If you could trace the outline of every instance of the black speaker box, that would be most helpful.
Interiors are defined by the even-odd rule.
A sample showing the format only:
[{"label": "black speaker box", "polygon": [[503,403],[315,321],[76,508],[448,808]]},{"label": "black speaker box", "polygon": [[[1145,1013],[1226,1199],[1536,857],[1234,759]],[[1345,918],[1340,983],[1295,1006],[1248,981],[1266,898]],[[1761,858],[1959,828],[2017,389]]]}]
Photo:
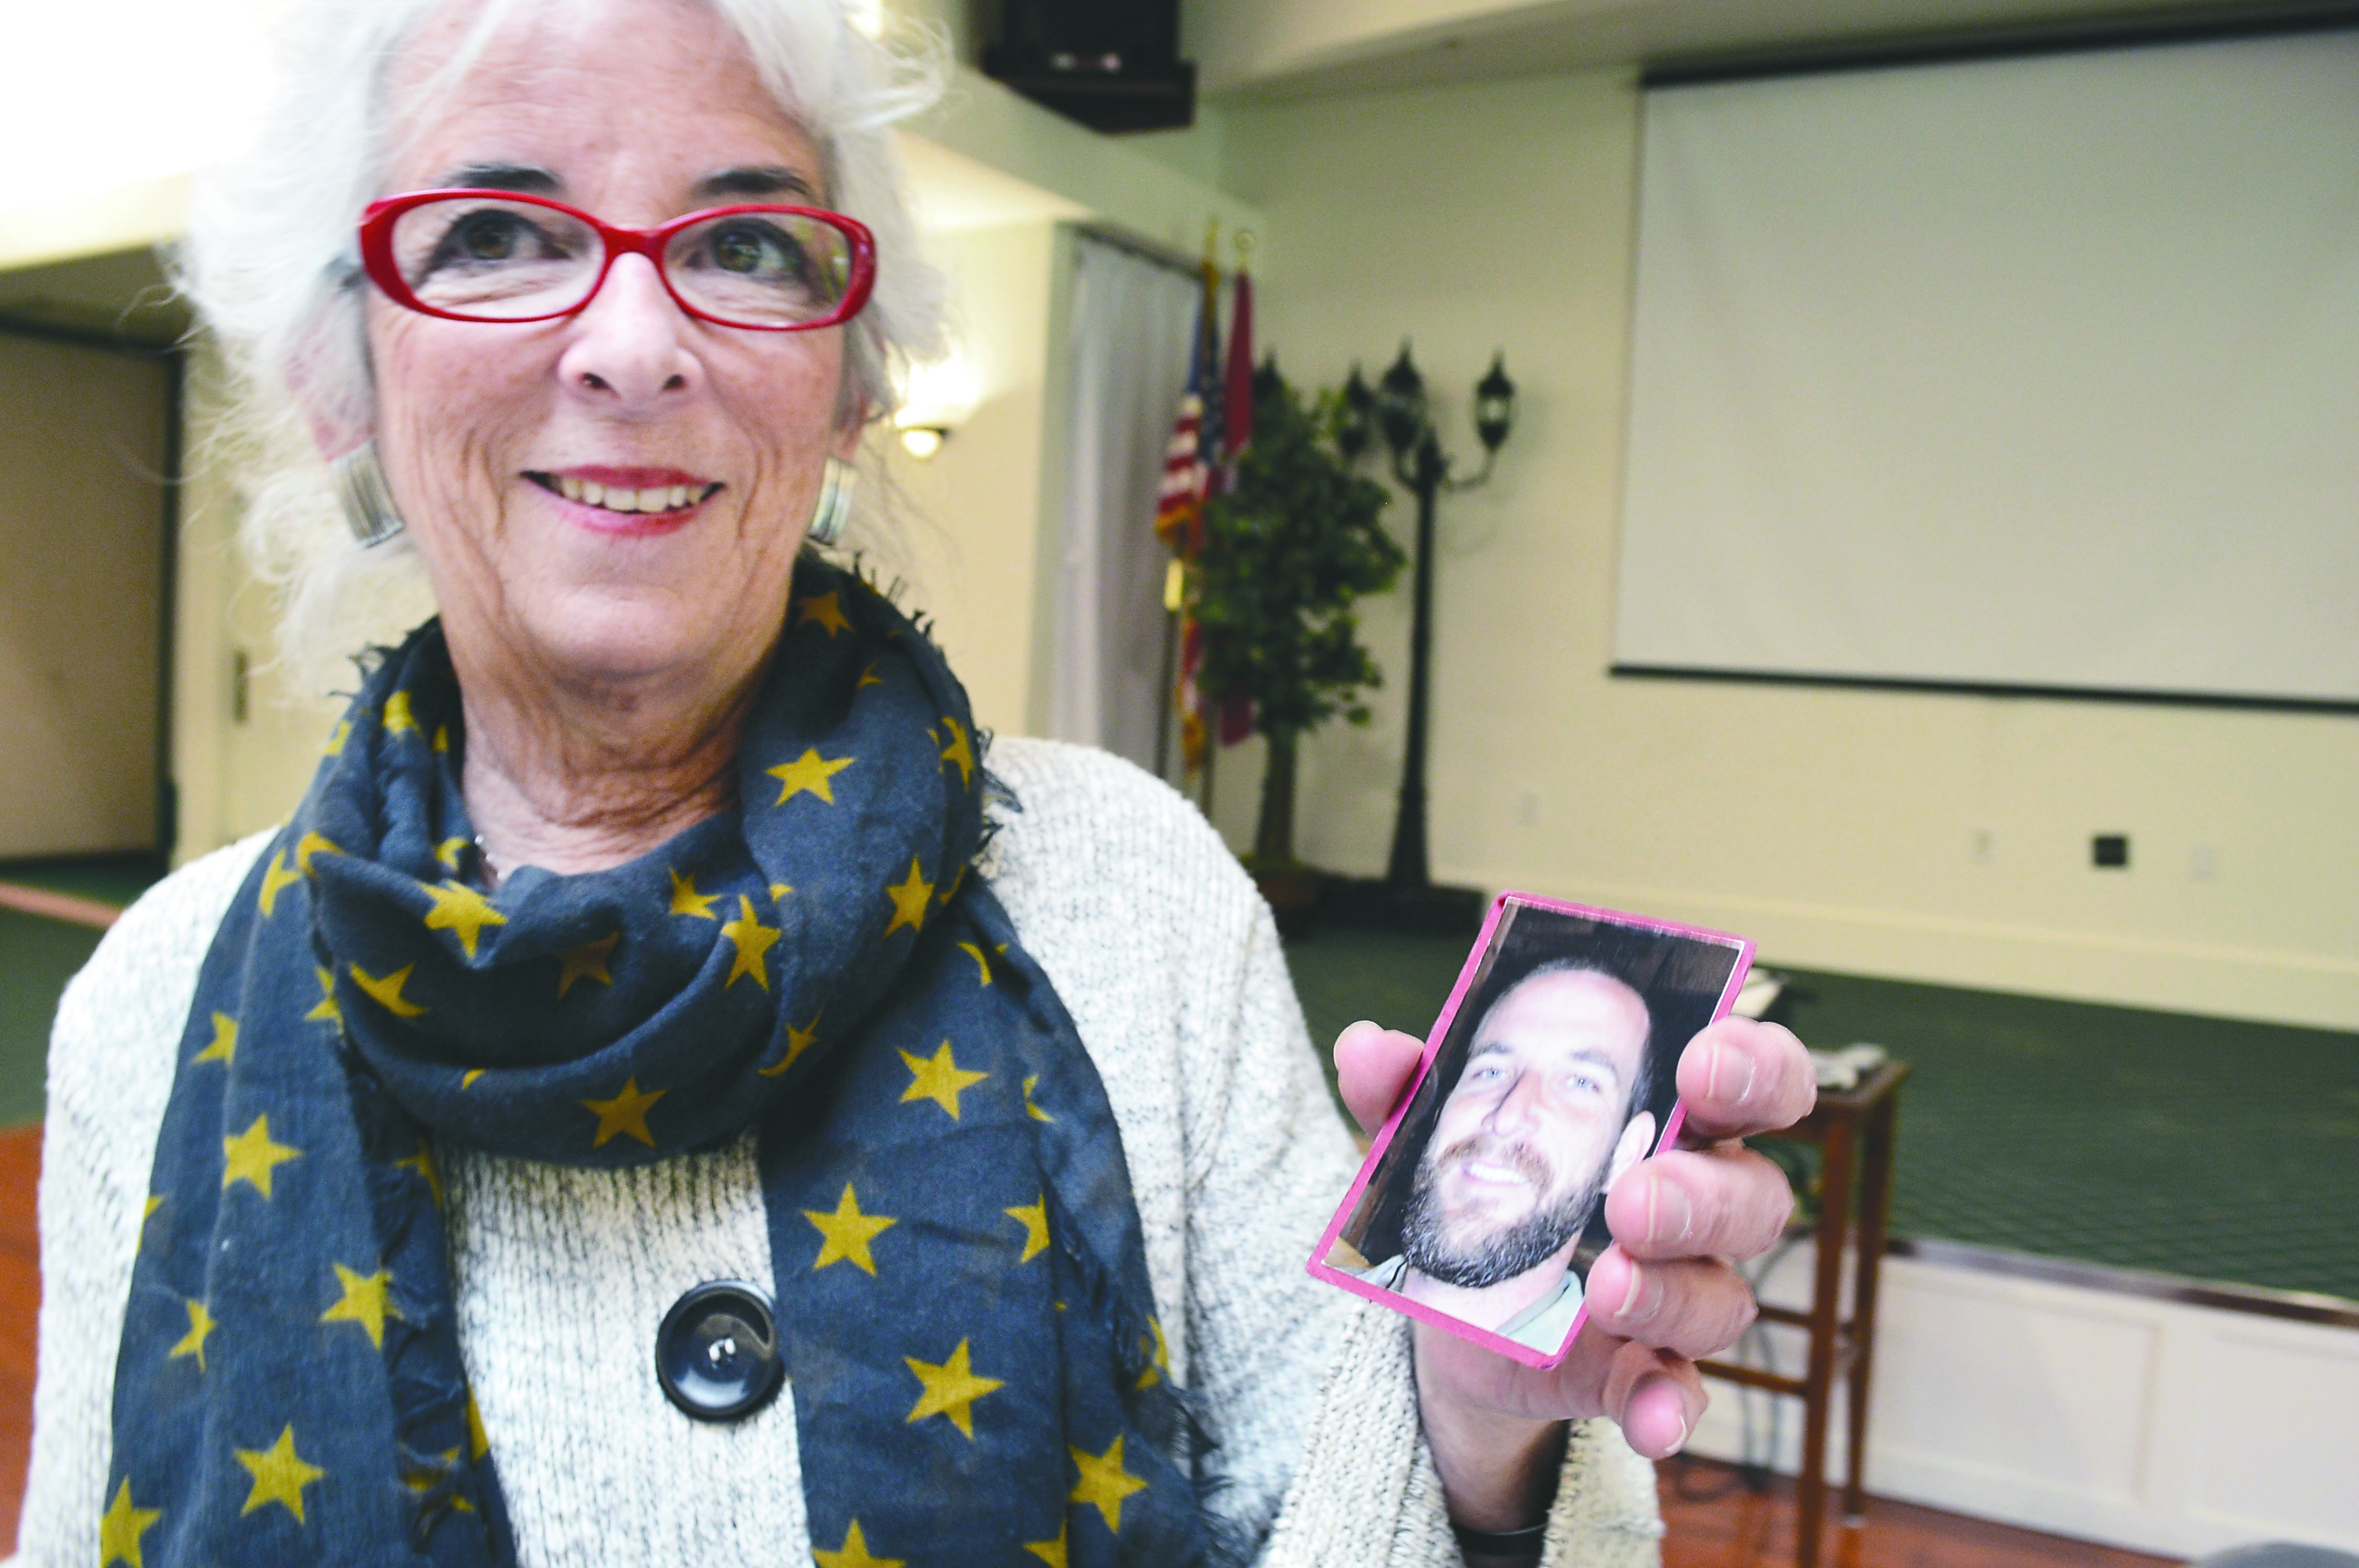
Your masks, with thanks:
[{"label": "black speaker box", "polygon": [[1194,65],[1179,59],[1179,0],[1000,0],[996,41],[985,46],[984,71],[1023,95],[1096,130],[1113,132],[1184,127],[1193,122]]}]

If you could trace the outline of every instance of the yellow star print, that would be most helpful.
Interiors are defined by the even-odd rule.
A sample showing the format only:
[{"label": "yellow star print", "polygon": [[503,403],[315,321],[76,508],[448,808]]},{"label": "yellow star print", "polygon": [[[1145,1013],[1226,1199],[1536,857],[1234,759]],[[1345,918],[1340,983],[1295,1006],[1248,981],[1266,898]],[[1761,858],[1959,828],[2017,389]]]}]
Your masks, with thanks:
[{"label": "yellow star print", "polygon": [[1029,1261],[1049,1247],[1049,1239],[1044,1195],[1034,1206],[1018,1206],[1006,1207],[1003,1212],[1026,1227],[1027,1234],[1023,1250],[1019,1258],[1019,1264]]},{"label": "yellow star print", "polygon": [[466,1408],[466,1419],[469,1436],[469,1450],[472,1458],[480,1459],[488,1453],[489,1446],[487,1434],[474,1397],[470,1387],[467,1392]]},{"label": "yellow star print", "polygon": [[781,930],[762,925],[747,895],[739,894],[741,910],[739,918],[723,925],[722,932],[735,946],[734,961],[723,989],[742,977],[750,975],[766,992],[768,989],[764,955],[782,935]]},{"label": "yellow star print", "polygon": [[968,733],[955,718],[945,716],[942,721],[953,739],[940,752],[941,760],[957,763],[961,773],[962,785],[972,785],[974,760]]},{"label": "yellow star print", "polygon": [[277,1164],[298,1158],[302,1151],[270,1141],[266,1114],[259,1115],[245,1133],[223,1139],[225,1167],[223,1181],[223,1191],[238,1181],[245,1181],[257,1189],[266,1200],[272,1196],[273,1171]]},{"label": "yellow star print", "polygon": [[921,1395],[906,1420],[911,1424],[938,1414],[947,1416],[965,1437],[973,1441],[972,1407],[974,1400],[1005,1385],[1003,1380],[980,1377],[972,1372],[969,1342],[963,1337],[943,1364],[935,1365],[905,1356],[905,1362],[921,1384]]},{"label": "yellow star print", "polygon": [[774,903],[781,902],[785,897],[794,892],[792,885],[784,883],[771,883],[768,887],[768,893]]},{"label": "yellow star print", "polygon": [[396,1168],[415,1170],[428,1185],[431,1198],[438,1209],[442,1206],[443,1197],[438,1167],[429,1147],[421,1142],[418,1152],[413,1156],[396,1162]]},{"label": "yellow star print", "polygon": [[433,904],[423,919],[427,930],[446,929],[452,931],[469,961],[475,958],[480,934],[484,926],[506,925],[506,917],[478,892],[454,881],[436,886],[420,885]]},{"label": "yellow star print", "polygon": [[978,944],[964,942],[959,942],[957,946],[970,955],[977,964],[981,985],[987,987],[994,983],[987,957]]},{"label": "yellow star print", "polygon": [[438,752],[447,752],[449,749],[449,730],[447,726],[438,726],[433,737],[432,749]]},{"label": "yellow star print", "polygon": [[825,594],[808,597],[797,602],[798,624],[815,623],[821,625],[832,638],[840,632],[849,630],[849,622],[842,611],[837,593],[831,591]]},{"label": "yellow star print", "polygon": [[670,878],[672,895],[669,913],[674,915],[684,915],[708,919],[717,919],[711,908],[718,895],[699,894],[695,887],[692,876],[683,876],[675,871],[667,872]]},{"label": "yellow star print", "polygon": [[864,1541],[860,1524],[855,1518],[851,1523],[842,1548],[834,1552],[813,1546],[813,1554],[821,1568],[905,1568],[905,1560],[886,1559],[871,1555]]},{"label": "yellow star print", "polygon": [[314,968],[321,990],[321,1000],[305,1016],[305,1021],[327,1021],[341,1023],[341,1014],[335,997],[332,973],[325,968]]},{"label": "yellow star print", "polygon": [[765,770],[768,775],[778,779],[783,786],[776,805],[782,806],[799,793],[810,793],[829,805],[834,804],[831,781],[835,774],[853,764],[857,759],[850,755],[832,760],[822,758],[816,748],[810,748],[796,761]]},{"label": "yellow star print", "polygon": [[295,852],[295,867],[298,872],[306,875],[310,873],[312,858],[320,853],[342,854],[340,848],[316,832],[307,831],[299,838]]},{"label": "yellow star print", "polygon": [[340,720],[333,728],[324,749],[326,755],[332,757],[340,755],[350,734],[352,726],[349,720]]},{"label": "yellow star print", "polygon": [[145,1201],[141,1224],[141,1238],[144,1242],[144,1230],[147,1224],[165,1201],[164,1194],[152,1194]]},{"label": "yellow star print", "polygon": [[471,1088],[475,1081],[484,1076],[484,1069],[471,1069],[462,1074],[461,1087],[462,1091]]},{"label": "yellow star print", "polygon": [[458,872],[462,854],[471,841],[462,835],[443,840],[435,850],[437,860],[454,875]]},{"label": "yellow star print", "polygon": [[100,1568],[106,1568],[119,1561],[129,1564],[129,1568],[144,1568],[140,1537],[162,1517],[161,1509],[143,1509],[134,1507],[128,1477],[125,1477],[114,1498],[101,1518],[101,1559]]},{"label": "yellow star print", "polygon": [[560,1000],[577,981],[590,979],[611,986],[613,982],[608,961],[620,941],[621,932],[617,931],[608,936],[560,951],[558,955],[561,967],[557,993]]},{"label": "yellow star print", "polygon": [[921,932],[933,886],[923,880],[918,860],[913,857],[908,878],[904,884],[887,886],[886,892],[895,906],[895,914],[883,935],[887,937],[905,925]]},{"label": "yellow star print", "polygon": [[191,1058],[191,1064],[216,1060],[225,1064],[232,1062],[237,1036],[237,1022],[226,1013],[215,1011],[211,1015],[215,1031],[212,1042]]},{"label": "yellow star print", "polygon": [[759,1076],[780,1076],[789,1069],[799,1056],[815,1043],[819,1016],[815,1015],[810,1026],[799,1029],[788,1022],[788,1051],[783,1060],[770,1067],[759,1069]]},{"label": "yellow star print", "polygon": [[618,1135],[626,1133],[651,1148],[655,1144],[645,1119],[649,1108],[669,1091],[661,1089],[641,1094],[633,1076],[617,1097],[604,1102],[585,1100],[581,1103],[598,1117],[600,1122],[593,1140],[593,1150]]},{"label": "yellow star print", "polygon": [[956,1065],[950,1043],[945,1039],[932,1058],[921,1058],[905,1050],[898,1052],[914,1077],[901,1098],[902,1104],[927,1098],[936,1102],[954,1121],[960,1119],[960,1096],[962,1091],[990,1076],[986,1072],[963,1070]]},{"label": "yellow star print", "polygon": [[847,1183],[836,1210],[832,1213],[810,1210],[803,1211],[806,1218],[821,1233],[824,1241],[812,1266],[815,1271],[841,1260],[848,1260],[873,1278],[877,1273],[870,1249],[870,1242],[898,1221],[891,1217],[864,1215],[859,1208],[852,1184]]},{"label": "yellow star print", "polygon": [[1032,1096],[1039,1076],[1036,1075],[1026,1078],[1023,1085],[1024,1101],[1027,1112],[1032,1119],[1044,1122],[1053,1122],[1055,1119],[1048,1113],[1040,1109],[1033,1103]]},{"label": "yellow star print", "polygon": [[384,706],[382,726],[384,732],[388,735],[419,731],[419,727],[412,713],[409,694],[406,692],[396,692],[387,698]]},{"label": "yellow star print", "polygon": [[274,853],[271,862],[266,870],[258,896],[258,907],[266,920],[273,915],[276,898],[284,888],[300,880],[301,870],[291,871],[286,870],[286,851],[280,850]]},{"label": "yellow star print", "polygon": [[863,671],[855,685],[855,692],[870,685],[885,685],[882,677],[875,673],[879,663],[873,660]]},{"label": "yellow star print", "polygon": [[398,1318],[402,1315],[388,1299],[389,1271],[380,1270],[365,1276],[339,1263],[332,1265],[342,1290],[342,1297],[321,1314],[320,1322],[352,1322],[366,1331],[374,1346],[382,1349],[385,1319],[388,1316]]},{"label": "yellow star print", "polygon": [[1091,1455],[1077,1447],[1069,1450],[1080,1477],[1068,1501],[1098,1507],[1109,1530],[1118,1532],[1123,1499],[1147,1487],[1147,1482],[1126,1472],[1123,1466],[1123,1439],[1119,1434],[1103,1455]]},{"label": "yellow star print", "polygon": [[356,964],[350,964],[347,970],[364,992],[388,1011],[399,1018],[412,1018],[421,1015],[428,1010],[405,999],[402,990],[416,965],[411,964],[383,977],[372,977]]},{"label": "yellow star print", "polygon": [[187,1334],[169,1349],[167,1358],[177,1358],[190,1355],[195,1358],[201,1374],[205,1370],[204,1344],[206,1338],[217,1325],[202,1301],[191,1298],[185,1303],[190,1327]]},{"label": "yellow star print", "polygon": [[1160,1380],[1161,1371],[1169,1369],[1169,1364],[1168,1343],[1158,1319],[1149,1318],[1152,1339],[1142,1339],[1141,1349],[1150,1353],[1150,1365],[1141,1372],[1134,1387],[1139,1390],[1150,1388]]},{"label": "yellow star print", "polygon": [[240,1514],[249,1514],[274,1501],[287,1508],[299,1523],[304,1520],[302,1488],[319,1480],[328,1472],[300,1460],[290,1422],[269,1449],[258,1451],[234,1450],[235,1457],[253,1476],[253,1487]]},{"label": "yellow star print", "polygon": [[1067,1550],[1068,1526],[1066,1521],[1060,1520],[1060,1529],[1055,1538],[1050,1541],[1025,1543],[1025,1549],[1053,1568],[1068,1568]]}]

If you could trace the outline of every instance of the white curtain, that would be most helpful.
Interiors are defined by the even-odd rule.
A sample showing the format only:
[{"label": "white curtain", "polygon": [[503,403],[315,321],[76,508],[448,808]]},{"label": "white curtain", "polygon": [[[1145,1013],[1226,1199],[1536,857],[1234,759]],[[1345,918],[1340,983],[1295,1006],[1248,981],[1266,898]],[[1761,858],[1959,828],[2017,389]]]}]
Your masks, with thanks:
[{"label": "white curtain", "polygon": [[1062,489],[1059,569],[1053,588],[1052,668],[1047,728],[1052,737],[1101,747],[1153,770],[1158,714],[1168,697],[1160,686],[1169,622],[1161,602],[1168,554],[1152,530],[1166,449],[1186,379],[1200,285],[1193,274],[1083,234],[1076,243],[1069,341],[1071,438]]}]

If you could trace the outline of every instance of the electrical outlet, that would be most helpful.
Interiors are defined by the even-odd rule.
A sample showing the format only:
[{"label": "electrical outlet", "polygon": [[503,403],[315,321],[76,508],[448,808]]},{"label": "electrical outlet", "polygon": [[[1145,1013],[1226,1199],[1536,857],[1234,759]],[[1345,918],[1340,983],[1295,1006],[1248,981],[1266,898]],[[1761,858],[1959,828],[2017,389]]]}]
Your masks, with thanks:
[{"label": "electrical outlet", "polygon": [[2092,865],[2099,869],[2126,870],[2130,863],[2129,836],[2122,834],[2100,834],[2093,837],[2091,843]]}]

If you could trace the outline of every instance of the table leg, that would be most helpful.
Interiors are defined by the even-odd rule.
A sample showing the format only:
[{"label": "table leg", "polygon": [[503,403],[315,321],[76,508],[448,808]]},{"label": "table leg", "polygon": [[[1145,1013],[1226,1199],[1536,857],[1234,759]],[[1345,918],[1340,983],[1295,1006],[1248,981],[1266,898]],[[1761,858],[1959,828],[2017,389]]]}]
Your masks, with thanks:
[{"label": "table leg", "polygon": [[1816,1232],[1817,1268],[1809,1326],[1810,1352],[1805,1391],[1806,1421],[1798,1491],[1798,1563],[1800,1568],[1816,1568],[1825,1512],[1826,1454],[1842,1303],[1843,1260],[1850,1227],[1854,1166],[1854,1126],[1849,1119],[1837,1118],[1828,1126],[1823,1147],[1820,1223]]},{"label": "table leg", "polygon": [[1864,1478],[1865,1438],[1880,1273],[1889,1214],[1897,1097],[1886,1098],[1868,1119],[1863,1136],[1861,1208],[1852,1323],[1852,1351],[1847,1378],[1848,1411],[1847,1465],[1843,1508],[1847,1524],[1864,1522],[1865,1494]]}]

